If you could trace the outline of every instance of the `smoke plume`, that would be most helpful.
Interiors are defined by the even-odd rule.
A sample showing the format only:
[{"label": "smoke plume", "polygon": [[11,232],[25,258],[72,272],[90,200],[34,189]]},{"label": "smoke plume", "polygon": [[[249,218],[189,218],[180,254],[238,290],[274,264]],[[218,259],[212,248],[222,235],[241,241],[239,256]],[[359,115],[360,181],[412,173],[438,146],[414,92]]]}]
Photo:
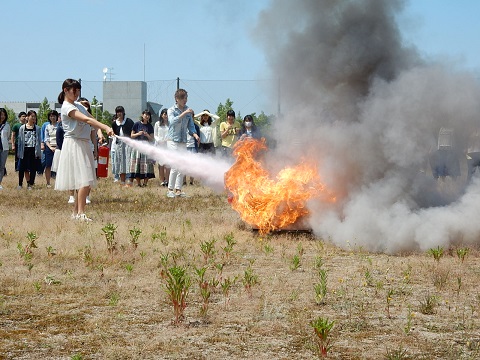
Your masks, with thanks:
[{"label": "smoke plume", "polygon": [[[474,218],[480,212],[480,179],[467,183],[465,153],[468,136],[479,125],[480,109],[480,88],[473,75],[445,64],[429,63],[422,58],[421,50],[405,45],[396,21],[406,2],[398,0],[304,0],[300,1],[274,0],[269,8],[262,13],[253,32],[256,40],[264,50],[272,75],[280,81],[282,114],[275,122],[276,148],[267,155],[270,164],[293,165],[301,156],[318,159],[321,178],[338,197],[335,206],[312,202],[310,224],[316,234],[342,247],[355,246],[373,251],[391,253],[421,250],[460,243],[468,245],[480,244],[480,222]],[[454,127],[462,174],[458,179],[433,180],[428,162],[429,154],[437,149],[437,136],[441,126]]]}]

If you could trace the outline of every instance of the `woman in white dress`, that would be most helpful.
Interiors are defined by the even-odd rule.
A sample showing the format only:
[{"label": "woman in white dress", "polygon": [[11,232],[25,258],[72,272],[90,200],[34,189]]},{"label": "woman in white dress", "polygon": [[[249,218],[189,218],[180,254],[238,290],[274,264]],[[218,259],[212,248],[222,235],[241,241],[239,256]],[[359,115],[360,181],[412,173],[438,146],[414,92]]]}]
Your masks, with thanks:
[{"label": "woman in white dress", "polygon": [[58,102],[62,104],[61,115],[64,133],[64,140],[58,166],[58,172],[55,184],[55,190],[75,190],[75,199],[72,219],[77,219],[83,221],[92,221],[85,215],[86,199],[90,189],[96,185],[96,178],[93,155],[90,145],[91,126],[106,132],[108,136],[112,136],[113,132],[112,128],[95,120],[91,115],[82,113],[77,107],[75,103],[80,93],[81,85],[77,80],[71,79],[66,79],[63,83],[61,92],[58,97]]},{"label": "woman in white dress", "polygon": [[[161,148],[165,149],[167,148],[168,130],[168,118],[167,109],[165,108],[161,110],[160,117],[159,121],[155,122],[154,129],[155,145]],[[170,173],[170,168],[162,163],[158,162],[159,177],[162,181],[161,186],[167,186]]]}]

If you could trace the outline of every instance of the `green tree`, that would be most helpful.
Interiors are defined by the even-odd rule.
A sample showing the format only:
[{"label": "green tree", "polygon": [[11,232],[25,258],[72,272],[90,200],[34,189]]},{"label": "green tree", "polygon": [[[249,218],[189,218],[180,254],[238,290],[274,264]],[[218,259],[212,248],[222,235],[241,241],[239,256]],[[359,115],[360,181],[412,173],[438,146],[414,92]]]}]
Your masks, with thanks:
[{"label": "green tree", "polygon": [[11,129],[16,122],[17,122],[17,118],[15,112],[11,109],[6,106],[3,108],[6,110],[8,117],[7,123],[8,122],[10,126],[10,127]]},{"label": "green tree", "polygon": [[94,96],[91,102],[92,114],[93,117],[100,122],[101,122],[109,126],[111,126],[111,124],[113,117],[108,111],[101,111],[103,110],[103,106],[97,106],[101,104],[100,103],[96,97]]},{"label": "green tree", "polygon": [[42,126],[42,124],[48,121],[48,114],[51,110],[47,99],[46,96],[40,105],[39,110],[37,116],[37,124],[38,126]]}]

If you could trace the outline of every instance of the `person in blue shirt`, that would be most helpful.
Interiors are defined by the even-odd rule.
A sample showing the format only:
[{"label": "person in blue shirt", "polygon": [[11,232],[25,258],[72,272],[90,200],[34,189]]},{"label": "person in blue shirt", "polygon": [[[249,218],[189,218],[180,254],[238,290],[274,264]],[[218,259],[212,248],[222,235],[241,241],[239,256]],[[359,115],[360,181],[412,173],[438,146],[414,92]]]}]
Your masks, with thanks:
[{"label": "person in blue shirt", "polygon": [[[187,134],[194,137],[197,142],[201,140],[196,132],[193,119],[194,111],[186,105],[188,97],[187,91],[183,89],[177,89],[174,96],[176,104],[167,110],[169,125],[167,145],[168,149],[176,151],[186,149],[187,138]],[[177,168],[172,168],[170,172],[168,186],[167,197],[173,198],[177,196],[184,197],[187,195],[182,191],[184,176]]]}]

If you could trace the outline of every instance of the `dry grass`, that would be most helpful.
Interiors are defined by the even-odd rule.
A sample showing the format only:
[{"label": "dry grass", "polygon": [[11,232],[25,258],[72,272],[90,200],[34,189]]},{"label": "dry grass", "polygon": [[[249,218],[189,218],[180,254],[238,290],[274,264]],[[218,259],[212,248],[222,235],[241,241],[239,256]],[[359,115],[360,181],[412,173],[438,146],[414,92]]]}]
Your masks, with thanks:
[{"label": "dry grass", "polygon": [[[336,321],[330,335],[332,347],[328,357],[339,359],[476,359],[480,357],[480,266],[478,249],[471,249],[462,264],[453,248],[437,262],[428,254],[405,254],[394,256],[368,253],[358,249],[342,250],[308,234],[288,233],[260,236],[239,221],[224,197],[200,186],[185,187],[191,197],[186,199],[168,199],[156,179],[146,188],[121,189],[110,181],[102,180],[92,195],[93,203],[87,209],[94,222],[90,224],[71,222],[67,195],[44,187],[44,177],[39,177],[34,191],[16,190],[17,180],[10,157],[0,200],[0,359],[312,359],[318,356],[311,320],[321,317]],[[184,320],[178,325],[173,324],[174,314],[165,294],[161,259],[169,254],[168,266],[175,264],[186,266],[192,279]],[[200,244],[216,238],[215,251],[207,265],[206,280],[216,279],[220,282],[237,277],[226,299],[219,284],[213,289],[206,317],[200,315],[202,300],[194,268],[205,266]],[[109,223],[118,226],[116,234],[117,252],[109,254],[102,228]],[[314,284],[319,283],[319,268],[327,271],[327,294],[319,304],[315,301]],[[31,259],[19,256],[18,243],[26,247],[28,232],[38,237]],[[249,295],[242,281],[249,265],[258,279]],[[137,250],[130,243],[130,230],[136,227],[142,231]],[[231,254],[227,259],[224,249],[228,235],[236,241]]]}]

